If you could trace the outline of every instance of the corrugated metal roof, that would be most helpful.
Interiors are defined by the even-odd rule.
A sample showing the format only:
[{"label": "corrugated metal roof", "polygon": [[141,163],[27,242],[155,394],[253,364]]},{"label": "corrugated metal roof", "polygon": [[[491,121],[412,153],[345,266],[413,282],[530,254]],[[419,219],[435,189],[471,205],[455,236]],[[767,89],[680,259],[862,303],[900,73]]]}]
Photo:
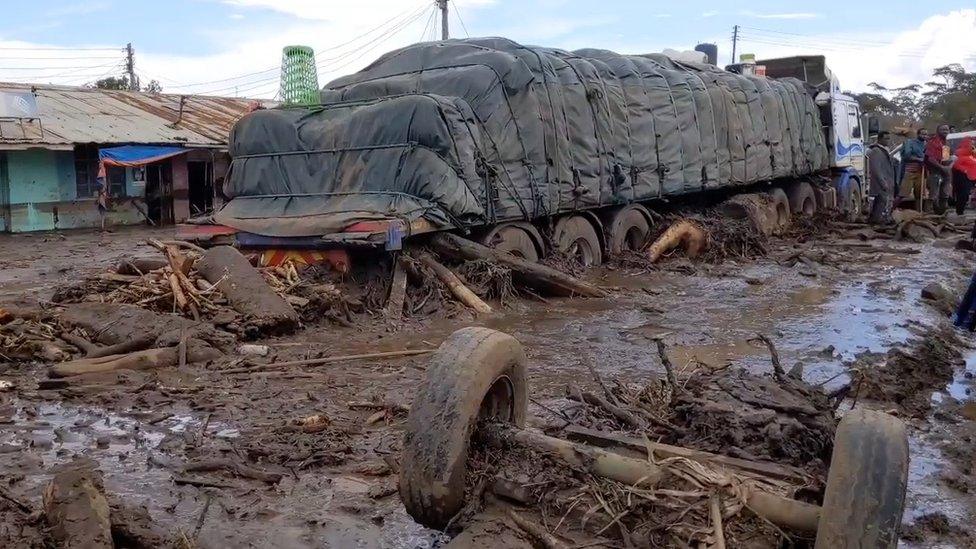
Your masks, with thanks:
[{"label": "corrugated metal roof", "polygon": [[[0,146],[68,146],[78,143],[123,144],[180,144],[188,146],[225,147],[231,127],[249,108],[253,99],[190,95],[158,94],[61,86],[0,83],[0,92],[33,90],[36,98],[39,120],[13,119],[0,119]],[[266,107],[271,102],[261,101]],[[181,101],[183,112],[180,118]]]}]

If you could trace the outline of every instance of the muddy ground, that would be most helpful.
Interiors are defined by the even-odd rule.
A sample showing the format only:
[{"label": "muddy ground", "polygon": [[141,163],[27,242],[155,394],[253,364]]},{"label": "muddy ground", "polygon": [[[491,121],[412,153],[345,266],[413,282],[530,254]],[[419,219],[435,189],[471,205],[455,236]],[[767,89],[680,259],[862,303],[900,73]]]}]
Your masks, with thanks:
[{"label": "muddy ground", "polygon": [[[841,413],[855,404],[894,412],[909,422],[911,451],[910,482],[902,544],[906,547],[965,547],[976,534],[970,517],[976,516],[976,402],[971,394],[976,366],[970,334],[944,336],[945,310],[919,298],[923,286],[941,282],[957,297],[971,274],[976,253],[952,249],[951,242],[910,243],[860,239],[850,230],[842,235],[823,234],[803,244],[796,238],[773,238],[767,257],[714,264],[669,260],[656,269],[622,265],[587,270],[584,278],[614,291],[606,299],[518,299],[479,319],[466,312],[412,319],[393,332],[382,318],[359,314],[351,328],[328,322],[308,322],[299,334],[256,341],[272,348],[270,357],[229,356],[214,362],[156,371],[113,374],[87,387],[38,391],[36,380],[45,376],[46,365],[19,362],[0,364],[0,378],[15,385],[0,395],[0,546],[46,547],[51,537],[39,515],[42,489],[59,467],[81,456],[97,461],[115,516],[123,517],[118,529],[148,527],[160,544],[179,547],[437,547],[447,542],[443,535],[414,524],[396,495],[396,469],[404,414],[425,371],[425,356],[246,373],[222,373],[252,363],[407,349],[434,348],[458,327],[483,325],[511,333],[523,343],[530,360],[531,424],[547,425],[569,382],[593,388],[586,361],[604,377],[640,383],[663,375],[653,339],[664,338],[675,366],[735,364],[757,374],[770,371],[767,348],[751,340],[760,332],[773,339],[787,370],[802,362],[804,379],[831,390],[851,381],[855,389],[840,408]],[[50,298],[57,287],[105,269],[132,252],[154,253],[144,240],[169,236],[165,230],[127,229],[105,234],[82,232],[0,236],[0,298]],[[530,546],[518,532],[489,531],[489,541]],[[908,396],[898,394],[899,380],[921,368]],[[808,248],[825,261],[795,261],[796,250]],[[895,348],[924,360],[904,364],[890,357]],[[884,357],[903,370],[876,373]],[[927,372],[931,356],[952,366]],[[261,464],[259,474],[227,463]]]}]

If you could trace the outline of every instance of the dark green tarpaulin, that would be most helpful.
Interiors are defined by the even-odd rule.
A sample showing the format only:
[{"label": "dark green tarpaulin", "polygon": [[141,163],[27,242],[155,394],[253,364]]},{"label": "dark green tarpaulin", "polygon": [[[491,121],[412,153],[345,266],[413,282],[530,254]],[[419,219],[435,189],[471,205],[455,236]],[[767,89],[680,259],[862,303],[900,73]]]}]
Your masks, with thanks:
[{"label": "dark green tarpaulin", "polygon": [[827,155],[816,106],[800,80],[737,76],[711,66],[677,62],[661,55],[626,56],[603,50],[586,49],[573,52],[518,44],[501,37],[421,43],[390,52],[360,72],[332,81],[321,91],[322,107],[257,111],[241,119],[232,130],[230,148],[233,161],[224,192],[231,200],[214,216],[217,223],[268,236],[315,236],[339,231],[358,221],[396,217],[408,221],[424,218],[439,226],[474,226],[515,219],[533,219],[563,212],[813,173],[827,168]]}]

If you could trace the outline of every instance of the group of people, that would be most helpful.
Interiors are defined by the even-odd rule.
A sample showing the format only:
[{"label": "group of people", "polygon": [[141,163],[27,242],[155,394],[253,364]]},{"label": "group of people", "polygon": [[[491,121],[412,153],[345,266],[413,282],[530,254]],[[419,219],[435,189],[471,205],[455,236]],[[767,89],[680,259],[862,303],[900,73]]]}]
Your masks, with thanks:
[{"label": "group of people", "polygon": [[876,141],[869,146],[867,152],[869,190],[874,199],[869,221],[878,223],[886,221],[895,207],[904,207],[910,204],[918,210],[942,214],[947,210],[951,191],[957,215],[964,213],[976,180],[976,141],[968,137],[961,140],[952,152],[947,141],[951,129],[947,124],[937,126],[935,136],[923,128],[918,130],[915,137],[906,141],[902,146],[900,168],[898,169],[889,149],[891,136],[889,132],[883,131],[878,134]]}]

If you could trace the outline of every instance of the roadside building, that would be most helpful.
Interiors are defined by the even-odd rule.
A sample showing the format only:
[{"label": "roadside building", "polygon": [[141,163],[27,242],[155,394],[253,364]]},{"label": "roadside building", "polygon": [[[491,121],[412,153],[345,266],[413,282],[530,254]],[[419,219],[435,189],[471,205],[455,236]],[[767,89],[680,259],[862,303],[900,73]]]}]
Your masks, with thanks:
[{"label": "roadside building", "polygon": [[101,159],[110,197],[109,225],[151,223],[157,225],[177,223],[213,208],[219,201],[219,186],[228,167],[227,142],[230,129],[236,120],[255,106],[253,99],[145,93],[60,86],[0,83],[0,232],[11,232],[98,227],[97,180]]}]

